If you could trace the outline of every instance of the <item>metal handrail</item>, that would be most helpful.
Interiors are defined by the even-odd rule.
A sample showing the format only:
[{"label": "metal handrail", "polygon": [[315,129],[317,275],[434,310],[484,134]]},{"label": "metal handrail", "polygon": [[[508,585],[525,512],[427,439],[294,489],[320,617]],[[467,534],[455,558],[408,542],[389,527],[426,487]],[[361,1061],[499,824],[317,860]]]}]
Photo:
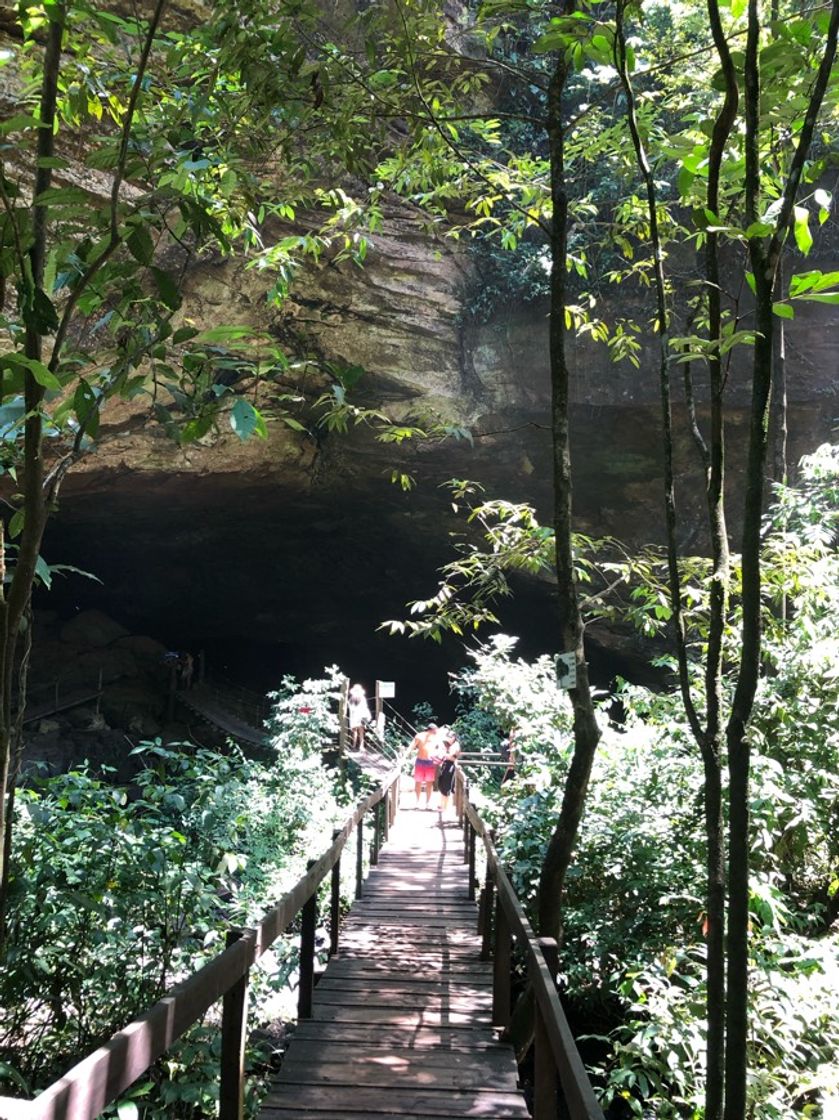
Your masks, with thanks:
[{"label": "metal handrail", "polygon": [[478,932],[482,935],[482,959],[493,959],[493,1023],[505,1029],[511,1022],[512,940],[517,941],[526,958],[528,977],[534,994],[536,1013],[533,1118],[537,1120],[555,1120],[558,1114],[558,1097],[560,1092],[569,1120],[605,1120],[593,1090],[562,1007],[554,980],[557,970],[557,945],[553,939],[536,937],[497,854],[490,831],[469,798],[469,783],[458,765],[455,777],[455,806],[464,834],[465,858],[469,864],[470,898],[475,896],[475,841],[478,836],[483,842],[486,858],[486,879],[480,895]]},{"label": "metal handrail", "polygon": [[362,800],[340,830],[334,832],[331,846],[316,861],[311,861],[306,874],[253,929],[228,931],[228,947],[122,1030],[31,1101],[0,1097],[0,1120],[93,1120],[140,1076],[194,1023],[222,997],[220,1120],[242,1120],[244,1096],[244,1046],[247,1033],[247,984],[250,968],[302,911],[298,1018],[310,1018],[312,1003],[317,889],[331,870],[330,956],[338,949],[340,906],[340,856],[349,838],[357,829],[356,868],[356,897],[361,897],[363,886],[363,818],[368,811],[375,810],[370,862],[376,864],[380,845],[394,820],[398,802],[401,771],[395,767],[378,788]]},{"label": "metal handrail", "polygon": [[396,709],[387,700],[383,698],[382,703],[383,708],[387,709],[388,714],[388,718],[391,722],[395,722],[402,732],[412,739],[418,732],[416,728]]}]

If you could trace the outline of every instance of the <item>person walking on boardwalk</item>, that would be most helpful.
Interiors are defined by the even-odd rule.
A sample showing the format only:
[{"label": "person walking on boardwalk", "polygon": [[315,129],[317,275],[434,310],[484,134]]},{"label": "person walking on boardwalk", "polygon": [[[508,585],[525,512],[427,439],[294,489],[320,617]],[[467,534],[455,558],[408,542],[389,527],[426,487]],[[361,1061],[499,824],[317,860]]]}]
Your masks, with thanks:
[{"label": "person walking on boardwalk", "polygon": [[447,727],[442,730],[443,757],[438,773],[438,788],[440,796],[439,811],[444,815],[448,809],[455,779],[456,767],[456,760],[460,753],[461,747],[459,739],[455,732]]},{"label": "person walking on boardwalk", "polygon": [[426,794],[426,809],[431,809],[431,798],[434,786],[437,761],[436,757],[439,746],[439,732],[436,724],[430,722],[426,729],[417,733],[412,741],[410,749],[416,753],[414,769],[416,808],[420,808],[420,797],[424,786]]},{"label": "person walking on boardwalk", "polygon": [[364,748],[365,728],[365,723],[371,719],[371,714],[364,689],[360,684],[354,684],[348,691],[348,720],[351,737],[351,749],[360,750]]}]

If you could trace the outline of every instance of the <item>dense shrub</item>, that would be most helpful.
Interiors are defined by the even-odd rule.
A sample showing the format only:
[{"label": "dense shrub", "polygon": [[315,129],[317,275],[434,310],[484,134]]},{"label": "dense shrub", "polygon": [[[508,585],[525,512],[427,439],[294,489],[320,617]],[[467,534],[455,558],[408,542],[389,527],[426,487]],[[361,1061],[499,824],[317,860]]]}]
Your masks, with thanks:
[{"label": "dense shrub", "polygon": [[[839,447],[826,447],[803,462],[797,489],[778,488],[764,534],[765,660],[750,731],[753,752],[750,847],[752,852],[749,1099],[750,1115],[775,1120],[827,1115],[839,1098],[839,849]],[[678,694],[622,685],[619,694],[625,718],[615,727],[601,710],[602,741],[598,747],[574,863],[568,874],[564,904],[565,939],[560,972],[567,1002],[593,1039],[592,1073],[610,1117],[701,1117],[705,1051],[703,770]],[[498,844],[521,898],[532,906],[545,849],[559,812],[570,747],[566,705],[558,695],[548,656],[529,666],[512,658],[515,640],[498,636],[473,655],[475,665],[456,684],[482,719],[489,714],[501,728],[513,722],[527,730],[519,776],[501,789],[485,780],[486,812],[498,829]],[[692,585],[691,648],[701,650],[704,590],[698,577]],[[736,642],[738,602],[734,594],[729,641]],[[702,696],[701,669],[696,669],[697,695]],[[649,602],[657,602],[657,586],[650,587]]]},{"label": "dense shrub", "polygon": [[[95,776],[87,769],[35,780],[19,791],[12,874],[9,936],[0,994],[0,1077],[4,1090],[32,1094],[156,1000],[169,987],[223,947],[225,929],[257,920],[305,871],[306,860],[329,845],[333,826],[344,818],[351,795],[321,760],[334,730],[337,671],[322,681],[283,682],[269,727],[273,756],[267,763],[248,759],[232,744],[227,752],[208,751],[186,743],[145,743],[136,749],[141,766],[130,788],[111,785],[108,772]],[[119,1116],[143,1115],[144,1120],[214,1115],[218,1069],[216,1028],[212,1023],[194,1028],[129,1094]],[[276,990],[295,976],[296,956],[292,942],[280,941],[252,977],[253,1022]]]}]

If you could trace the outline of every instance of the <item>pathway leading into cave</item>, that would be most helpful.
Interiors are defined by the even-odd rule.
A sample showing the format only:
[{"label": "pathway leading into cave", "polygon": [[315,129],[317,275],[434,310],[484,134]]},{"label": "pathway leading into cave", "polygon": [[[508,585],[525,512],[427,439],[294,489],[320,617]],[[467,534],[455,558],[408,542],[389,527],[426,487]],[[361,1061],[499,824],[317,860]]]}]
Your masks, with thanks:
[{"label": "pathway leading into cave", "polygon": [[[259,1120],[389,1118],[393,1120],[448,1120],[465,1117],[520,1118],[529,1117],[512,1049],[500,1042],[492,1024],[492,964],[481,960],[476,905],[471,901],[461,833],[457,821],[432,810],[403,808],[342,929],[340,946],[315,988],[312,1018],[299,1021],[280,1071],[259,1116]],[[413,806],[413,794],[405,793],[402,802]]]}]

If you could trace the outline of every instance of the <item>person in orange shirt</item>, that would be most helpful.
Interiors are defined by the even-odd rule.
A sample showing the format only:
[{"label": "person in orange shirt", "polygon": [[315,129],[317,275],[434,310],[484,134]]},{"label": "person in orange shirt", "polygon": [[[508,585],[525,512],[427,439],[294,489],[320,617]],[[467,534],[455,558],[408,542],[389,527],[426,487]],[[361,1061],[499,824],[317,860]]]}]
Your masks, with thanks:
[{"label": "person in orange shirt", "polygon": [[416,754],[414,769],[416,808],[419,809],[421,792],[424,786],[426,793],[426,809],[430,809],[431,798],[434,786],[436,767],[436,756],[439,752],[438,735],[438,729],[436,724],[430,723],[425,730],[417,733],[412,741],[411,748]]}]

